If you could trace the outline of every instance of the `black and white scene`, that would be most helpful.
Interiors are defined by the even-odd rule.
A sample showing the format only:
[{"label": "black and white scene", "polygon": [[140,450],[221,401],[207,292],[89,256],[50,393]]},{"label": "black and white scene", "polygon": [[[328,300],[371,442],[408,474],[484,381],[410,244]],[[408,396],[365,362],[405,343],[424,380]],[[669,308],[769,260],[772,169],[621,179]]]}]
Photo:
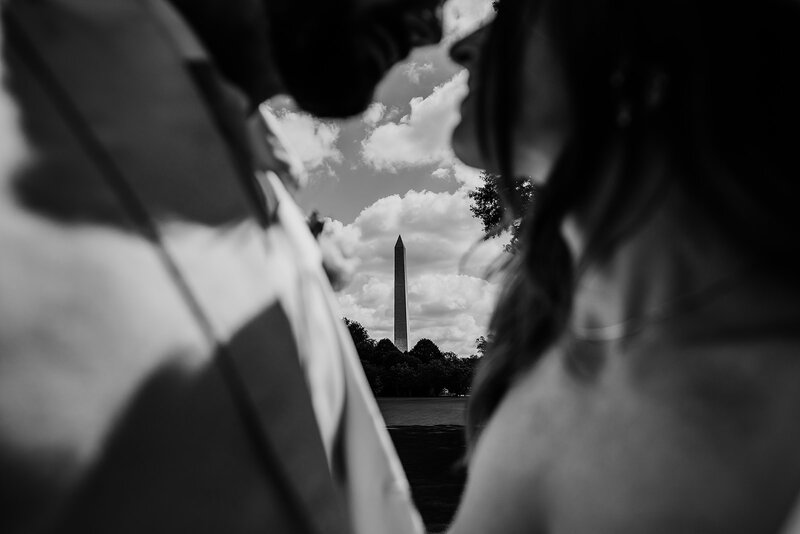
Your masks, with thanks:
[{"label": "black and white scene", "polygon": [[800,0],[0,0],[0,534],[800,534],[800,142]]}]

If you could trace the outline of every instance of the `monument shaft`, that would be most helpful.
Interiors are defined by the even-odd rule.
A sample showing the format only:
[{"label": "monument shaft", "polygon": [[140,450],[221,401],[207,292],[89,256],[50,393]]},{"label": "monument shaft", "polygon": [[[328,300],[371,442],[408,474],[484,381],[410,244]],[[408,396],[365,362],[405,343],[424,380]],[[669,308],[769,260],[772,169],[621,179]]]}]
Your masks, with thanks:
[{"label": "monument shaft", "polygon": [[405,247],[400,236],[399,236],[395,246],[395,273],[394,296],[394,343],[397,348],[405,353],[408,349],[407,294],[407,284],[405,254]]}]

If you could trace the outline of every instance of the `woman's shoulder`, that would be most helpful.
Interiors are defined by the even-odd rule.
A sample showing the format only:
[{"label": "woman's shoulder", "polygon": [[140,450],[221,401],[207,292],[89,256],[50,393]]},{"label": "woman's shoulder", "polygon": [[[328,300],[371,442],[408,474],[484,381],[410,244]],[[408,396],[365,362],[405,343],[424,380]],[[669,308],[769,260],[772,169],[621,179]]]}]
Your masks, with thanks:
[{"label": "woman's shoulder", "polygon": [[[516,381],[484,430],[471,461],[469,483],[453,532],[530,532],[549,524],[549,532],[654,532],[701,531],[721,516],[725,532],[766,531],[779,514],[778,503],[789,502],[800,487],[800,426],[795,423],[800,408],[800,341],[764,332],[754,333],[745,341],[734,333],[709,337],[703,343],[587,343],[568,340],[559,344]],[[636,502],[636,514],[629,506]]]},{"label": "woman's shoulder", "polygon": [[558,359],[549,356],[542,359],[532,371],[525,373],[506,395],[483,430],[470,459],[468,482],[451,532],[457,534],[492,532],[536,532],[544,526],[541,476],[553,459],[553,446],[565,438],[556,429],[569,421],[571,408],[564,391],[558,385]]}]

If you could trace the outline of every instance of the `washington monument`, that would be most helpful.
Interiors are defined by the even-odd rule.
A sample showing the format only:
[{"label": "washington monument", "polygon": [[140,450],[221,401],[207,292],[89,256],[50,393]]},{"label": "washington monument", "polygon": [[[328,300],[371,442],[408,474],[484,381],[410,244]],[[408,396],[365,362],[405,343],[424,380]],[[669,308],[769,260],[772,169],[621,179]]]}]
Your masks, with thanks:
[{"label": "washington monument", "polygon": [[399,235],[395,247],[395,268],[394,299],[394,344],[401,352],[407,352],[408,348],[407,298],[407,284],[405,254],[405,247]]}]

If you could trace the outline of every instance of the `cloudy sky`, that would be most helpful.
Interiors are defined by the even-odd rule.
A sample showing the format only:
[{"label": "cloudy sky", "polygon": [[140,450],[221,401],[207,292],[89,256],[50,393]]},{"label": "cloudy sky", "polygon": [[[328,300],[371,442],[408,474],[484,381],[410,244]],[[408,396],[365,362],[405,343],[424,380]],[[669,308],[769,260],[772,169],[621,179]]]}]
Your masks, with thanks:
[{"label": "cloudy sky", "polygon": [[441,349],[465,356],[475,352],[475,338],[484,335],[497,290],[497,282],[485,280],[487,268],[502,252],[502,241],[494,240],[467,254],[481,239],[481,224],[470,215],[467,192],[479,183],[479,172],[457,162],[449,147],[450,134],[459,117],[458,107],[466,92],[467,73],[448,59],[447,50],[452,41],[483,23],[491,13],[491,0],[451,0],[445,7],[445,38],[440,45],[417,50],[407,61],[395,67],[377,91],[374,104],[361,116],[345,122],[320,121],[295,110],[284,98],[269,103],[280,122],[287,139],[310,173],[310,183],[297,199],[306,212],[316,209],[331,220],[329,228],[335,230],[343,246],[359,263],[354,280],[338,294],[344,316],[364,324],[374,339],[393,338],[393,254],[397,236],[401,234],[407,250],[409,322],[409,348],[423,337],[433,340]]}]

